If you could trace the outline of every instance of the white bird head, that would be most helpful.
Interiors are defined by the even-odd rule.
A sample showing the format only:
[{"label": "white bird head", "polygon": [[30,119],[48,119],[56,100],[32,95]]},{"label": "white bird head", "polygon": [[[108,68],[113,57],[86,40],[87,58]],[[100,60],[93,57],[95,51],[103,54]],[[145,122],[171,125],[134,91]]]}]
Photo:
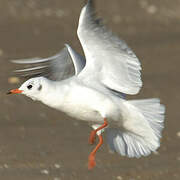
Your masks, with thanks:
[{"label": "white bird head", "polygon": [[6,94],[23,94],[33,99],[34,100],[39,100],[39,99],[41,96],[43,88],[44,82],[44,77],[35,77],[37,78],[32,78],[24,82],[20,87],[21,88],[11,90]]}]

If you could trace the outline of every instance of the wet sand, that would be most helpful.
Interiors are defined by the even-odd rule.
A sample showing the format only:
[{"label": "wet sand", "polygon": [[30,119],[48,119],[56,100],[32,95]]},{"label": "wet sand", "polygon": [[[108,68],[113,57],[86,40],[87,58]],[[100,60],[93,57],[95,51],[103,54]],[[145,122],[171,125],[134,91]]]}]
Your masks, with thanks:
[{"label": "wet sand", "polygon": [[45,57],[55,54],[63,47],[64,43],[68,43],[79,52],[83,52],[76,36],[76,31],[80,10],[83,4],[83,0],[70,1],[60,0],[33,1],[13,0],[0,0],[0,94],[0,179],[5,180],[11,179],[16,180],[88,180],[92,179],[103,180],[180,180],[180,122],[179,118],[180,86],[179,80],[180,72],[180,0],[171,1],[165,0],[154,1],[156,0],[140,0],[136,1],[128,0],[124,1],[116,0],[109,1],[105,0],[98,0],[96,4],[99,15],[105,19],[107,24],[111,29],[128,43],[130,47],[134,50],[141,61],[143,69],[142,74],[144,85],[138,96],[128,96],[128,98],[140,98],[159,97],[166,106],[167,110],[165,124],[161,146],[156,153],[144,158],[136,159],[131,159],[110,153],[106,143],[103,147],[97,154],[97,167],[91,171],[87,171],[87,161],[88,155],[93,147],[88,144],[88,136],[91,130],[87,123],[76,121],[57,111],[49,108],[42,104],[31,100],[23,96],[8,96],[5,94],[8,89],[19,87],[20,83],[14,84],[7,79],[14,76],[11,72],[17,66],[9,63],[10,59],[39,56]]}]

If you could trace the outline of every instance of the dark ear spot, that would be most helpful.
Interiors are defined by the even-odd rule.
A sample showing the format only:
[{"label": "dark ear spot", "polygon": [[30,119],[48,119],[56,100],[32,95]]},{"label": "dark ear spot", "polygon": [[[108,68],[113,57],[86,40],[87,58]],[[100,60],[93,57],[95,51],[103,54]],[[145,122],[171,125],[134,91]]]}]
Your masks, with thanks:
[{"label": "dark ear spot", "polygon": [[41,92],[42,86],[41,84],[38,88],[39,92],[40,90]]}]

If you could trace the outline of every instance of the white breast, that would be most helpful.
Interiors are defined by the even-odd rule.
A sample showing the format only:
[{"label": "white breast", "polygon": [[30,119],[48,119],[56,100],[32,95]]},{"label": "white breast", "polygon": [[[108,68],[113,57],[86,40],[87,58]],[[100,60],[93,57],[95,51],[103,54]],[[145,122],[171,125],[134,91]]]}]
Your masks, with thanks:
[{"label": "white breast", "polygon": [[71,89],[65,98],[64,101],[63,105],[61,106],[61,110],[71,116],[81,120],[97,122],[103,122],[103,118],[100,113],[100,106],[102,106],[101,102],[106,98],[105,96],[94,90],[83,86],[76,86],[72,88]]}]

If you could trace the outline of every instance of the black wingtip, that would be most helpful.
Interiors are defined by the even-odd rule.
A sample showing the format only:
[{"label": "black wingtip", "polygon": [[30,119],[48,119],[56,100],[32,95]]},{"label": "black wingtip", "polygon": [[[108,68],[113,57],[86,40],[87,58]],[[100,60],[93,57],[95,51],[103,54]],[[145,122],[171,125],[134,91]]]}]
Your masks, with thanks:
[{"label": "black wingtip", "polygon": [[87,3],[91,4],[95,1],[92,0],[88,0]]},{"label": "black wingtip", "polygon": [[92,15],[93,16],[95,16],[96,12],[95,14],[95,4],[94,0],[86,0],[85,2],[85,6],[87,9],[88,13]]},{"label": "black wingtip", "polygon": [[87,4],[89,6],[94,7],[94,0],[87,0],[89,1],[85,0],[85,4]]}]

